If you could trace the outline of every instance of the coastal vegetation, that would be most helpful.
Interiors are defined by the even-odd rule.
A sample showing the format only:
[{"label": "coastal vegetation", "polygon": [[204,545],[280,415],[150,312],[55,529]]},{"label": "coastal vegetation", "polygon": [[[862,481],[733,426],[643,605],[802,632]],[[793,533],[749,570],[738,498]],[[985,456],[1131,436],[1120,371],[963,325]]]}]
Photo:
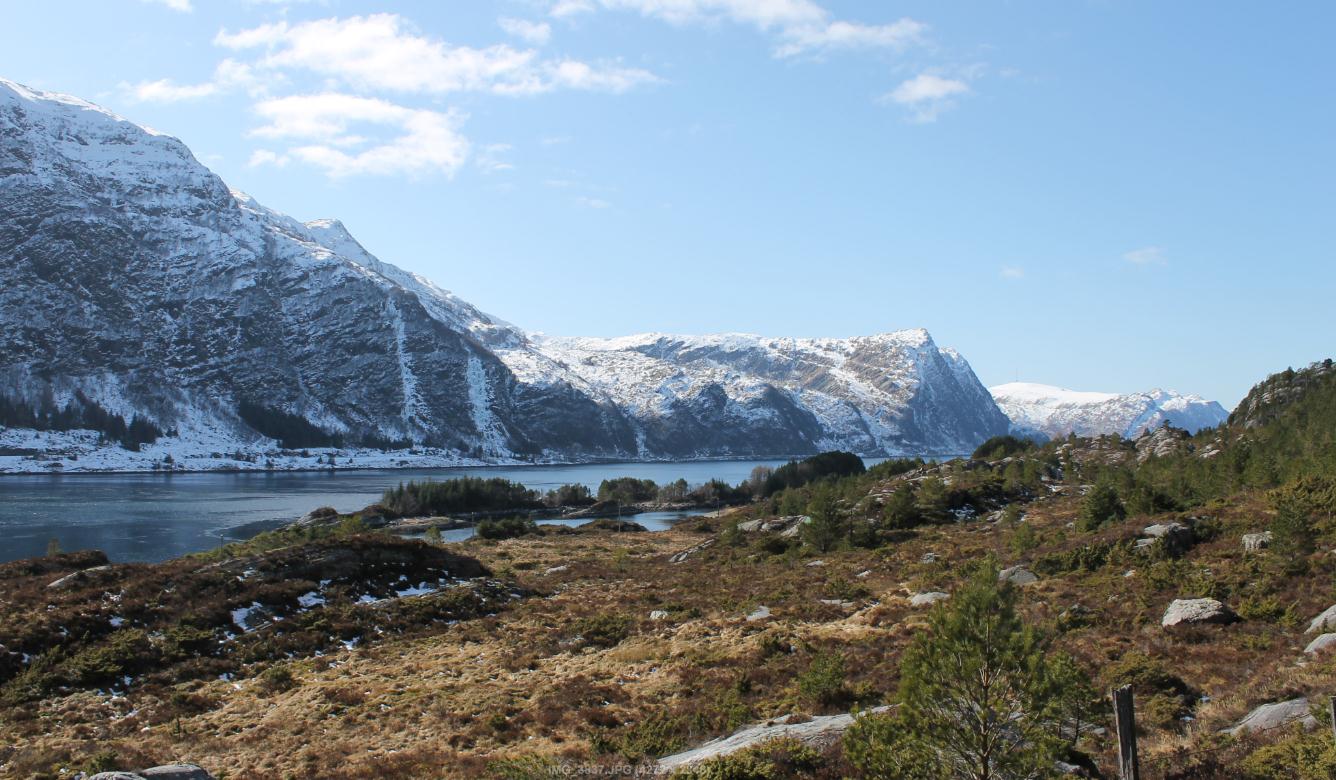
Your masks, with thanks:
[{"label": "coastal vegetation", "polygon": [[[1227,425],[1192,436],[1163,428],[1136,439],[1071,438],[939,463],[911,459],[814,477],[657,533],[622,533],[615,523],[578,532],[497,520],[497,532],[454,544],[401,540],[358,519],[279,531],[197,558],[152,565],[110,565],[94,553],[62,553],[0,567],[0,762],[20,776],[55,777],[94,765],[148,765],[187,755],[226,776],[533,777],[580,767],[611,773],[783,720],[813,727],[855,712],[848,730],[815,744],[791,735],[680,765],[683,778],[1052,776],[1062,767],[1111,773],[1116,749],[1105,690],[1132,685],[1141,733],[1142,777],[1158,779],[1332,777],[1336,756],[1328,733],[1305,730],[1308,703],[1324,702],[1336,673],[1329,608],[1336,604],[1336,483],[1331,479],[1336,387],[1319,364],[1264,381]],[[1252,711],[1274,704],[1296,715],[1264,729],[1239,726]],[[1207,620],[1168,620],[1186,605],[1216,604]],[[960,712],[979,714],[976,731],[960,732]]]}]

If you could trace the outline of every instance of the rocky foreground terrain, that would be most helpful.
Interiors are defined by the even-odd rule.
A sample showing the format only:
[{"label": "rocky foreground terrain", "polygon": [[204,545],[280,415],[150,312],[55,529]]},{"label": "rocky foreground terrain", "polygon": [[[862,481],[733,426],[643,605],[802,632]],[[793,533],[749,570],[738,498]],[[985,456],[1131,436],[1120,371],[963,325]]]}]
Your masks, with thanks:
[{"label": "rocky foreground terrain", "polygon": [[[750,505],[659,532],[554,529],[505,540],[475,540],[442,548],[364,531],[352,516],[323,530],[291,528],[202,556],[154,565],[109,565],[96,553],[68,554],[0,566],[0,776],[56,778],[80,770],[146,767],[176,761],[196,762],[217,777],[543,777],[565,769],[637,765],[699,777],[839,777],[857,774],[840,736],[852,713],[895,704],[903,651],[937,610],[949,610],[970,563],[992,557],[1019,596],[1021,614],[1089,677],[1091,711],[1058,771],[1110,776],[1115,752],[1103,690],[1130,683],[1135,689],[1144,778],[1319,778],[1336,768],[1330,733],[1315,728],[1336,677],[1336,500],[1328,422],[1336,412],[1336,375],[1321,366],[1261,385],[1241,408],[1268,408],[1266,421],[1207,433],[1071,440],[1040,447],[1000,439],[994,451],[940,465],[895,461],[862,474],[785,490]],[[833,537],[812,532],[831,516],[841,522]]]}]

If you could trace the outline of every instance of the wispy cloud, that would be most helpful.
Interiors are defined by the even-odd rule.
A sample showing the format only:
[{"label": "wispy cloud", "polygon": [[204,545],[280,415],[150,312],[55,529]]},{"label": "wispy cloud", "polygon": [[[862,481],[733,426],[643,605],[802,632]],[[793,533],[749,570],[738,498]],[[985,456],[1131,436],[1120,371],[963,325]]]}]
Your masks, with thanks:
[{"label": "wispy cloud", "polygon": [[1166,261],[1166,253],[1164,247],[1154,246],[1147,246],[1124,253],[1123,258],[1126,261],[1135,265],[1143,266],[1150,265],[1163,265]]},{"label": "wispy cloud", "polygon": [[140,82],[136,84],[121,83],[120,89],[133,100],[144,102],[175,102],[212,96],[242,87],[259,95],[267,87],[258,81],[250,65],[225,58],[215,68],[212,78],[208,81],[195,84],[178,84],[169,79]]},{"label": "wispy cloud", "polygon": [[904,81],[882,99],[901,106],[911,111],[911,117],[915,122],[927,123],[935,121],[942,112],[954,106],[954,98],[971,93],[971,89],[964,80],[945,77],[929,73],[921,73]]},{"label": "wispy cloud", "polygon": [[279,154],[271,150],[265,149],[257,149],[251,155],[247,163],[248,167],[259,167],[270,166],[282,168],[286,166],[290,160],[289,156]]},{"label": "wispy cloud", "polygon": [[[334,179],[359,174],[385,175],[433,172],[451,175],[463,165],[469,154],[469,142],[457,131],[464,118],[460,113],[408,108],[385,100],[336,93],[266,99],[255,106],[256,112],[268,122],[251,132],[254,137],[293,142],[284,154],[273,153],[252,158],[252,164],[277,164],[287,156],[320,168]],[[373,136],[363,136],[360,132],[373,132]],[[352,132],[354,126],[367,129]]]},{"label": "wispy cloud", "polygon": [[531,44],[538,45],[546,44],[551,38],[551,26],[545,22],[535,22],[527,20],[507,17],[503,17],[498,20],[499,27],[506,33],[521,39]]},{"label": "wispy cloud", "polygon": [[1025,272],[1023,268],[1015,266],[1005,266],[1000,270],[1000,274],[1003,278],[1012,279],[1020,279],[1025,276]]},{"label": "wispy cloud", "polygon": [[304,71],[339,80],[357,90],[433,94],[473,91],[515,95],[539,94],[563,88],[620,92],[660,80],[648,71],[606,62],[590,63],[569,59],[542,59],[534,49],[518,49],[502,43],[482,48],[452,45],[414,32],[403,18],[394,14],[376,14],[371,16],[315,20],[291,25],[282,21],[235,32],[221,31],[214,40],[217,45],[237,51],[265,49],[257,64],[269,69]]},{"label": "wispy cloud", "polygon": [[191,0],[140,0],[143,2],[164,6],[175,11],[187,13],[193,11]]},{"label": "wispy cloud", "polygon": [[574,200],[577,204],[587,208],[600,210],[609,208],[613,205],[610,202],[600,198],[584,196],[579,196]]},{"label": "wispy cloud", "polygon": [[515,166],[502,157],[512,149],[511,144],[496,143],[484,146],[480,149],[474,163],[483,173],[495,173],[513,170]]},{"label": "wispy cloud", "polygon": [[595,11],[599,8],[635,12],[676,25],[717,23],[722,21],[751,26],[776,38],[775,56],[788,57],[811,51],[847,48],[901,48],[919,41],[927,26],[908,17],[886,24],[870,24],[835,19],[829,10],[811,0],[597,0],[555,0],[548,11],[554,17],[567,18]]}]

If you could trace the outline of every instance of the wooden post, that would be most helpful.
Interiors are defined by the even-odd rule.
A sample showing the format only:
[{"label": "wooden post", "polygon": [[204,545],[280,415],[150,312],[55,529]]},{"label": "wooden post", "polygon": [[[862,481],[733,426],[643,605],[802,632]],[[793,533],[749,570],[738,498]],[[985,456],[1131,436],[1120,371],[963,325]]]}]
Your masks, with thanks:
[{"label": "wooden post", "polygon": [[1115,726],[1118,738],[1118,768],[1120,780],[1140,780],[1136,741],[1134,707],[1132,687],[1128,685],[1114,690],[1112,694],[1115,717]]},{"label": "wooden post", "polygon": [[1336,695],[1331,696],[1329,701],[1331,722],[1333,733],[1333,738],[1336,739]]}]

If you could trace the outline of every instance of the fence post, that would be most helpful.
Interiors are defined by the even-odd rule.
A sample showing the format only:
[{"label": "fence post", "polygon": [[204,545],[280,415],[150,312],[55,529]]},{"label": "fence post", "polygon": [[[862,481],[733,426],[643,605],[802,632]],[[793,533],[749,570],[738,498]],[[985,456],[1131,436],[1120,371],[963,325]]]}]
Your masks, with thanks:
[{"label": "fence post", "polygon": [[1118,738],[1118,767],[1120,780],[1140,780],[1132,686],[1127,685],[1112,691],[1115,719],[1115,726]]},{"label": "fence post", "polygon": [[1336,740],[1336,695],[1331,696],[1329,701],[1331,722],[1334,740]]}]

